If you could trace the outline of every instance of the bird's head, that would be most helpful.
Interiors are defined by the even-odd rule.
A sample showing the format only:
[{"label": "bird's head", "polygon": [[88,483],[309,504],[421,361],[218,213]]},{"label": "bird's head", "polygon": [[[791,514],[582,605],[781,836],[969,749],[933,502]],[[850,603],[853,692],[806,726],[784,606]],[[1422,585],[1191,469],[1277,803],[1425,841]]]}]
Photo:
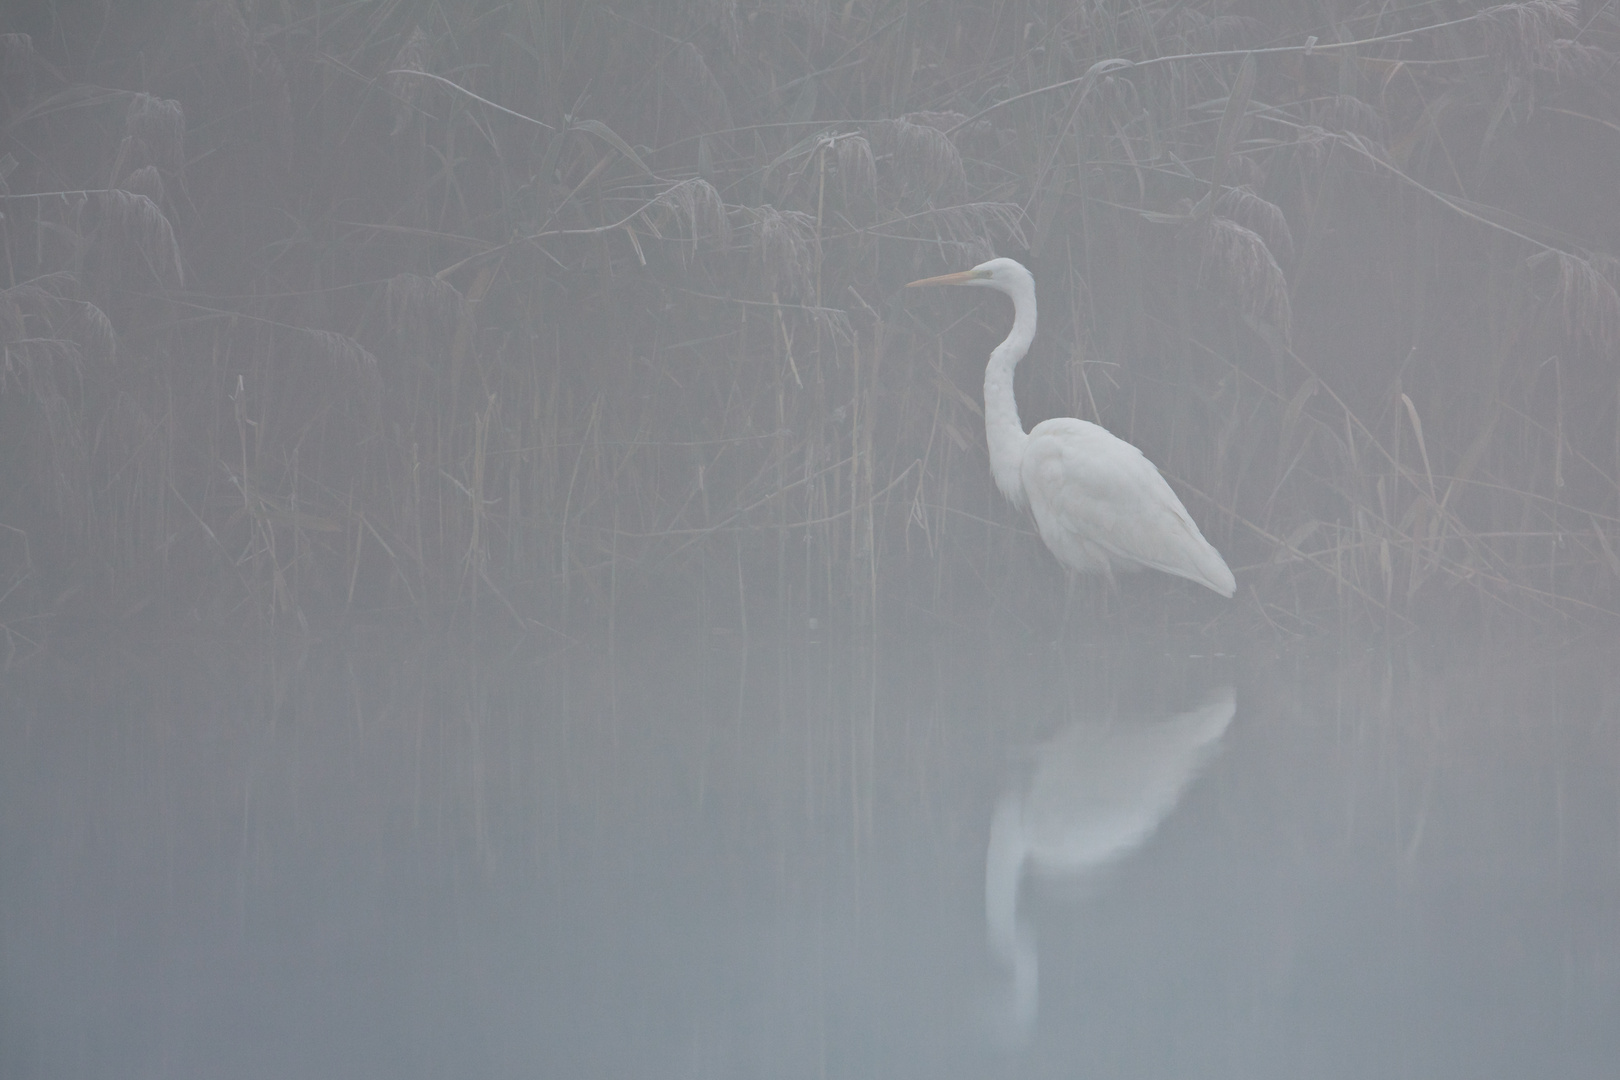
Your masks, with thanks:
[{"label": "bird's head", "polygon": [[974,285],[987,286],[1016,297],[1023,293],[1033,297],[1033,278],[1027,269],[1015,260],[1007,258],[994,258],[968,270],[924,279],[908,283],[908,287],[930,285]]}]

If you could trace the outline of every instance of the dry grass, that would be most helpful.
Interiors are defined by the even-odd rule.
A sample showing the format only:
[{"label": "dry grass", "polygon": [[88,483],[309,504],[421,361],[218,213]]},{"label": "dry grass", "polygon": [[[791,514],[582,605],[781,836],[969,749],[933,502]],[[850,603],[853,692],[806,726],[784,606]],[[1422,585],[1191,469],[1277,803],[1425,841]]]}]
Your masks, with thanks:
[{"label": "dry grass", "polygon": [[[1614,126],[1616,19],[1541,0],[1447,20],[1357,7],[1334,29],[1299,11],[1156,2],[1056,11],[1034,4],[691,6],[633,16],[609,5],[348,8],[321,21],[319,43],[276,11],[222,1],[171,33],[141,80],[122,76],[139,57],[107,55],[95,85],[63,82],[24,35],[3,36],[4,412],[29,468],[0,493],[0,523],[26,532],[32,579],[93,580],[103,600],[162,594],[201,612],[299,619],[314,611],[485,611],[533,629],[613,610],[627,582],[698,578],[770,595],[781,614],[867,626],[885,602],[956,613],[1047,604],[1055,571],[988,486],[977,405],[978,368],[1005,321],[996,304],[891,297],[903,280],[1008,253],[1033,260],[1046,317],[1020,393],[1030,422],[1059,412],[1097,418],[1150,451],[1240,571],[1248,618],[1297,630],[1477,610],[1540,623],[1611,613],[1620,569],[1620,391],[1613,376],[1620,312],[1602,148],[1571,177],[1510,176],[1574,124]],[[1579,215],[1546,221],[1520,192],[1556,180]]]}]

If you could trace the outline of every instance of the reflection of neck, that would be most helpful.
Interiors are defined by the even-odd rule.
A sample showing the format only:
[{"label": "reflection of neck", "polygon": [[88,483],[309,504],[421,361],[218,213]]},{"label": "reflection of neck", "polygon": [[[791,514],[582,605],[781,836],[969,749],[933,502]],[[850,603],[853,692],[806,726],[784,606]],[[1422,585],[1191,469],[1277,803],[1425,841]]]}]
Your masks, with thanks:
[{"label": "reflection of neck", "polygon": [[1012,973],[1010,996],[999,1010],[1000,1033],[1011,1043],[1022,1046],[1031,1034],[1038,1009],[1038,960],[1033,931],[1019,921],[1017,913],[1018,894],[1027,850],[1022,826],[1022,798],[1015,793],[1007,793],[998,803],[993,816],[986,866],[985,901],[989,943],[995,955]]},{"label": "reflection of neck", "polygon": [[1011,966],[1015,958],[1017,931],[1017,902],[1026,851],[1022,825],[1022,797],[1008,792],[997,804],[992,821],[986,865],[985,906],[989,944],[999,959]]}]

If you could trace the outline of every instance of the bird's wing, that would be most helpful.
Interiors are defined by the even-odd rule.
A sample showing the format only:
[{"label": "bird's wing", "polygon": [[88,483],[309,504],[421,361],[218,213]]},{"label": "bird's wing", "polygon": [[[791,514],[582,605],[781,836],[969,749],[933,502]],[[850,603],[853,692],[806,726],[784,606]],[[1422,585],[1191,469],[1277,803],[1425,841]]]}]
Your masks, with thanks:
[{"label": "bird's wing", "polygon": [[1042,536],[1060,559],[1081,570],[1093,568],[1065,558],[1065,551],[1094,546],[1122,569],[1142,566],[1188,578],[1229,597],[1236,588],[1230,571],[1216,550],[1208,543],[1160,472],[1138,449],[1095,424],[1069,417],[1045,421],[1031,432],[1023,467],[1023,480]]}]

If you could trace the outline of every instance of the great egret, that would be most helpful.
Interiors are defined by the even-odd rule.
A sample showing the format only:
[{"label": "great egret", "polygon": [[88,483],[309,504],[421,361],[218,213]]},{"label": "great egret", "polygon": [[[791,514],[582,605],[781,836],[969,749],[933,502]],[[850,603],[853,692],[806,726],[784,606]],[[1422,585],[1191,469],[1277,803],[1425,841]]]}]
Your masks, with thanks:
[{"label": "great egret", "polygon": [[1094,423],[1067,417],[1047,419],[1026,434],[1019,419],[1014,393],[1014,369],[1027,352],[1036,331],[1035,283],[1027,268],[1010,258],[995,258],[966,271],[914,281],[908,285],[975,285],[993,288],[1012,298],[1015,317],[1010,335],[992,351],[985,373],[984,410],[991,468],[996,485],[1016,508],[1030,507],[1043,541],[1059,562],[1077,573],[1106,573],[1151,568],[1194,581],[1228,598],[1235,594],[1235,578],[1219,553],[1204,537],[1160,472],[1138,449]]}]

